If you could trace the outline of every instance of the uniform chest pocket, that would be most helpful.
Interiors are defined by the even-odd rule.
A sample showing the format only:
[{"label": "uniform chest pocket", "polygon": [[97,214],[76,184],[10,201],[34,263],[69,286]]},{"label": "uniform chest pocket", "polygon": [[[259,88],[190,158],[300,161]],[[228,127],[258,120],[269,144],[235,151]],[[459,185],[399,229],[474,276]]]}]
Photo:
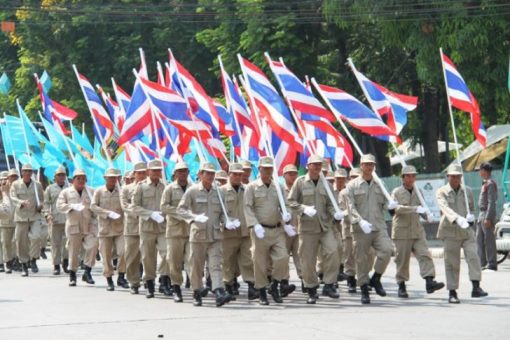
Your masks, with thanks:
[{"label": "uniform chest pocket", "polygon": [[354,200],[357,205],[362,203],[365,199],[367,192],[366,190],[362,188],[359,188],[354,190]]},{"label": "uniform chest pocket", "polygon": [[235,197],[236,198],[234,193],[227,193],[225,197],[225,202],[229,203],[233,203],[235,201]]},{"label": "uniform chest pocket", "polygon": [[221,207],[219,199],[217,196],[211,198],[210,202],[212,210],[212,211],[216,212],[220,212],[221,211]]},{"label": "uniform chest pocket", "polygon": [[257,189],[259,190],[255,190],[254,195],[257,198],[265,198],[267,196],[267,192],[266,191],[262,189]]},{"label": "uniform chest pocket", "polygon": [[183,196],[182,190],[181,192],[180,192],[176,190],[174,191],[172,191],[172,196],[171,203],[173,206],[177,206],[181,200]]}]

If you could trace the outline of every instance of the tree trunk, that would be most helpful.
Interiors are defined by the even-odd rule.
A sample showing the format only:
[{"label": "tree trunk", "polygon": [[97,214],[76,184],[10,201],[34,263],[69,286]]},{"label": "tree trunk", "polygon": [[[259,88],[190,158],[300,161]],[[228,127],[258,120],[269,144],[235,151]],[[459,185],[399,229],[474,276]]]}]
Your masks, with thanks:
[{"label": "tree trunk", "polygon": [[439,155],[437,142],[438,140],[438,135],[439,101],[437,88],[424,85],[422,97],[423,99],[422,105],[419,106],[420,112],[423,118],[423,128],[422,133],[423,139],[423,147],[425,155],[425,162],[424,173],[432,173],[441,171],[441,164]]}]

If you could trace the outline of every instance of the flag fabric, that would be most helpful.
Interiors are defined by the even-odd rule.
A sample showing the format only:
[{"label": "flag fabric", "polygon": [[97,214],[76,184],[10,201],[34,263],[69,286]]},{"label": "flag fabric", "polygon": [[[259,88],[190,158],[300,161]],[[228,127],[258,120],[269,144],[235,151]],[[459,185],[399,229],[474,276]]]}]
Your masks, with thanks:
[{"label": "flag fabric", "polygon": [[71,125],[71,129],[74,142],[78,145],[81,146],[79,147],[92,155],[94,152],[93,147],[89,139],[86,135],[86,134],[82,133],[76,129],[73,125]]},{"label": "flag fabric", "polygon": [[481,119],[481,112],[478,103],[473,95],[470,91],[466,83],[454,64],[446,55],[441,52],[442,63],[444,71],[445,83],[448,97],[451,105],[459,110],[470,113],[473,132],[478,142],[484,147],[486,146],[487,134]]},{"label": "flag fabric", "polygon": [[102,87],[98,86],[98,90],[105,105],[109,114],[110,118],[114,124],[114,130],[118,135],[122,129],[124,122],[125,117],[122,112],[120,105],[111,98],[110,94],[105,92]]}]

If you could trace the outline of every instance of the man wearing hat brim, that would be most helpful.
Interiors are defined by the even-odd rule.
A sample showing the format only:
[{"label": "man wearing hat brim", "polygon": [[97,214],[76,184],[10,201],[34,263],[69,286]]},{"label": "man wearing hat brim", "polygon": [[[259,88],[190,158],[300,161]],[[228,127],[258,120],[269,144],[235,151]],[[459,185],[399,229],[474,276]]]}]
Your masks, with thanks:
[{"label": "man wearing hat brim", "polygon": [[242,180],[243,184],[247,185],[250,181],[250,179],[252,172],[252,165],[250,161],[243,161],[241,162],[243,169],[244,174],[243,172]]},{"label": "man wearing hat brim", "polygon": [[189,266],[190,244],[189,240],[190,230],[190,225],[178,215],[177,208],[185,192],[191,187],[192,183],[188,180],[189,174],[189,170],[187,164],[183,161],[179,161],[174,168],[174,181],[166,186],[161,202],[161,212],[166,215],[167,224],[166,225],[167,259],[169,270],[169,274],[172,285],[174,301],[178,303],[183,301],[181,289],[184,279],[182,274],[183,264],[186,272],[189,276],[190,270]]},{"label": "man wearing hat brim", "polygon": [[398,286],[398,297],[403,298],[408,298],[405,282],[409,280],[409,269],[411,254],[417,259],[419,265],[421,277],[426,280],[426,291],[429,294],[444,287],[444,283],[435,281],[435,267],[428,248],[424,229],[420,221],[420,216],[428,220],[427,209],[421,205],[415,185],[417,171],[415,167],[409,165],[402,168],[402,185],[394,189],[392,193],[392,198],[399,204],[394,212],[392,223],[392,237],[396,252],[395,258],[396,270],[396,279]]},{"label": "man wearing hat brim", "polygon": [[107,291],[114,291],[115,287],[112,277],[114,273],[113,258],[113,251],[114,247],[118,256],[118,262],[117,266],[118,274],[117,285],[125,288],[129,288],[129,284],[125,278],[125,273],[126,269],[124,253],[125,249],[125,245],[123,232],[124,226],[124,216],[120,200],[120,188],[117,181],[120,177],[120,171],[113,168],[108,168],[105,172],[104,177],[106,184],[95,190],[90,208],[98,218],[99,240],[99,250],[101,254],[103,266],[103,275],[107,280]]},{"label": "man wearing hat brim", "polygon": [[6,204],[9,209],[9,213],[5,216],[0,217],[0,245],[3,249],[0,251],[1,259],[0,272],[4,271],[8,274],[11,274],[13,269],[15,256],[16,256],[15,247],[16,244],[14,239],[15,231],[15,225],[13,221],[13,217],[14,207],[11,203],[9,193],[10,187],[10,183],[8,180],[8,171],[3,171],[0,175],[0,180],[2,188],[2,192],[0,194],[2,204],[1,207]]},{"label": "man wearing hat brim", "polygon": [[40,239],[41,237],[41,221],[42,217],[40,213],[42,208],[43,194],[42,185],[38,182],[32,179],[33,170],[31,164],[25,164],[22,168],[22,177],[11,184],[10,193],[11,201],[15,206],[14,221],[16,225],[15,237],[16,241],[17,254],[23,268],[23,272],[22,276],[28,276],[28,266],[30,265],[33,273],[39,272],[36,262],[40,255],[41,245]]},{"label": "man wearing hat brim", "polygon": [[59,212],[56,207],[58,197],[62,191],[69,186],[69,184],[66,179],[66,169],[62,166],[57,168],[54,177],[54,183],[48,186],[44,192],[43,214],[50,228],[51,238],[51,250],[54,269],[53,274],[58,276],[60,273],[60,266],[61,264],[65,273],[69,273],[68,267],[69,263],[68,250],[66,245],[67,241],[65,234],[65,226],[66,218],[65,214]]},{"label": "man wearing hat brim", "polygon": [[[471,188],[462,186],[462,167],[458,164],[451,164],[447,170],[447,177],[448,183],[437,190],[436,197],[441,214],[437,237],[443,241],[444,249],[444,258],[446,275],[447,287],[449,291],[449,303],[459,304],[460,302],[456,291],[459,286],[459,281],[461,254],[461,248],[464,252],[464,257],[467,263],[469,276],[472,283],[472,292],[471,296],[475,298],[483,297],[489,295],[480,287],[481,275],[481,268],[480,259],[478,256],[474,231],[471,225],[475,223],[474,210],[474,202]],[[469,207],[466,207],[465,196],[467,194]]]},{"label": "man wearing hat brim", "polygon": [[340,263],[338,253],[338,244],[335,234],[334,220],[340,221],[343,217],[336,213],[335,209],[327,194],[326,184],[333,193],[333,189],[329,182],[327,184],[320,178],[321,174],[323,161],[322,157],[315,155],[311,155],[307,162],[308,173],[298,178],[292,187],[288,195],[289,205],[294,213],[298,218],[298,233],[300,237],[299,252],[301,262],[304,285],[308,293],[307,304],[315,304],[317,299],[317,288],[319,284],[316,271],[317,259],[319,246],[321,246],[323,278],[325,284],[321,294],[337,300],[339,296],[335,286]]},{"label": "man wearing hat brim", "polygon": [[125,249],[124,254],[126,265],[126,278],[129,283],[131,294],[138,294],[140,285],[140,272],[141,258],[140,245],[139,222],[139,218],[133,211],[132,202],[133,196],[138,184],[146,180],[146,175],[147,167],[145,162],[139,162],[134,165],[133,175],[135,180],[132,183],[125,185],[121,188],[120,199],[121,206],[124,213],[124,233]]},{"label": "man wearing hat brim", "polygon": [[229,179],[227,172],[223,170],[219,170],[216,172],[215,179],[219,184],[221,186],[225,185],[228,181],[228,177]]},{"label": "man wearing hat brim", "polygon": [[342,168],[338,168],[333,174],[334,180],[333,178],[334,191],[333,193],[338,202],[339,208],[343,211],[344,219],[335,222],[337,243],[338,245],[337,247],[340,261],[338,277],[337,276],[338,281],[342,281],[347,280],[347,276],[344,271],[344,249],[342,229],[343,229],[343,222],[346,218],[347,212],[347,208],[340,208],[340,199],[341,201],[340,193],[346,186],[347,178],[347,174],[346,170]]},{"label": "man wearing hat brim", "polygon": [[480,258],[482,268],[495,271],[497,270],[497,254],[495,230],[495,225],[497,220],[496,211],[496,205],[498,196],[498,192],[496,182],[491,178],[492,166],[490,163],[482,163],[480,166],[479,173],[482,180],[482,183],[478,206],[480,211],[477,221],[476,238],[477,238],[478,254]]},{"label": "man wearing hat brim", "polygon": [[203,286],[204,267],[207,262],[213,290],[216,298],[216,306],[219,307],[231,301],[232,297],[225,290],[223,279],[222,264],[223,260],[222,247],[223,236],[221,222],[225,217],[221,206],[218,189],[214,182],[216,169],[212,163],[204,163],[201,168],[201,181],[191,186],[184,194],[178,206],[177,213],[186,223],[190,224],[190,265],[191,273],[190,277],[194,300],[194,306],[202,306],[202,299],[206,294],[208,289]]},{"label": "man wearing hat brim", "polygon": [[[162,181],[162,175],[163,165],[160,160],[153,160],[148,163],[148,178],[137,185],[133,198],[133,213],[137,215],[141,218],[140,225],[140,243],[142,261],[144,269],[144,280],[147,287],[146,298],[154,298],[155,288],[155,281],[157,274],[157,254],[159,253],[161,260],[159,268],[160,278],[167,277],[169,273],[168,266],[166,259],[166,243],[165,232],[166,228],[164,215],[160,209],[161,201],[165,187]],[[169,289],[166,279],[162,279],[160,285],[161,290],[166,296],[165,291],[169,294]]]},{"label": "man wearing hat brim", "polygon": [[127,185],[131,184],[134,180],[134,175],[133,171],[127,171],[124,176],[123,181],[123,185]]},{"label": "man wearing hat brim", "polygon": [[[384,211],[394,209],[396,203],[392,201],[388,203],[382,189],[376,181],[374,177],[375,163],[375,157],[370,154],[365,154],[360,159],[361,176],[349,182],[347,186],[351,224],[351,231],[353,236],[358,284],[361,289],[361,304],[370,304],[369,285],[373,287],[379,296],[386,296],[386,293],[381,283],[381,277],[385,270],[391,258],[392,250],[392,243],[387,231],[385,219]],[[369,273],[372,267],[369,257],[370,249],[374,247],[377,257],[374,266],[374,273],[372,277],[369,277]]]},{"label": "man wearing hat brim", "polygon": [[93,214],[90,208],[91,200],[93,193],[93,189],[86,187],[86,173],[81,169],[76,169],[73,174],[73,180],[72,185],[62,190],[57,199],[56,207],[59,212],[66,214],[66,235],[68,239],[68,247],[70,264],[69,279],[69,286],[76,286],[77,282],[76,273],[79,265],[80,255],[82,248],[85,250],[83,260],[85,266],[85,270],[82,276],[82,281],[92,284],[95,283],[91,275],[91,271],[95,264],[98,246],[97,233],[97,224],[95,223]]}]

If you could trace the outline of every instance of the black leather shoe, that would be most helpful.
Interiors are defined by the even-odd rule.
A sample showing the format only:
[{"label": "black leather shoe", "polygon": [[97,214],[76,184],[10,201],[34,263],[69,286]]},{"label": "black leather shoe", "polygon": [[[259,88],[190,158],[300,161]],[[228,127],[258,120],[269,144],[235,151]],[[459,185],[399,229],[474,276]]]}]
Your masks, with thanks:
[{"label": "black leather shoe", "polygon": [[146,298],[154,298],[155,289],[155,285],[154,280],[147,280],[146,282],[147,290],[146,294]]},{"label": "black leather shoe", "polygon": [[201,297],[207,297],[208,294],[210,290],[208,287],[204,287],[200,289],[199,292]]},{"label": "black leather shoe", "polygon": [[131,286],[130,291],[130,292],[132,295],[136,295],[139,294],[139,287],[137,286]]},{"label": "black leather shoe", "polygon": [[200,306],[202,306],[202,300],[201,291],[199,290],[195,290],[193,296],[194,300],[193,305],[197,307]]},{"label": "black leather shoe", "polygon": [[91,267],[85,266],[85,270],[82,276],[82,281],[86,282],[89,284],[95,284],[95,282],[92,277],[91,272]]},{"label": "black leather shoe", "polygon": [[341,282],[347,280],[348,276],[344,271],[344,265],[340,265],[339,272],[337,276],[337,281]]},{"label": "black leather shoe", "polygon": [[178,285],[173,285],[173,296],[174,302],[178,303],[183,302],[182,294],[181,289],[182,288]]},{"label": "black leather shoe", "polygon": [[29,276],[28,267],[28,263],[23,263],[21,264],[22,268],[22,272],[21,276],[23,277],[27,277]]},{"label": "black leather shoe", "polygon": [[212,280],[209,274],[206,278],[206,287],[210,290],[208,291],[212,291]]},{"label": "black leather shoe", "polygon": [[127,289],[129,288],[129,284],[125,278],[125,273],[119,273],[118,275],[117,282],[117,286],[119,286],[123,288]]},{"label": "black leather shoe", "polygon": [[406,292],[406,287],[405,282],[399,282],[398,285],[398,297],[401,298],[407,298],[409,297],[407,291]]},{"label": "black leather shoe", "polygon": [[232,301],[235,301],[236,299],[234,292],[234,288],[232,284],[226,284],[225,287],[226,291],[232,296]]},{"label": "black leather shoe", "polygon": [[62,268],[64,272],[64,273],[68,274],[69,272],[68,265],[69,267],[69,261],[68,259],[64,259],[62,262]]},{"label": "black leather shoe", "polygon": [[47,249],[43,247],[42,249],[41,247],[40,253],[40,257],[43,259],[47,259],[46,250]]},{"label": "black leather shoe", "polygon": [[69,286],[72,287],[76,286],[77,282],[76,273],[77,272],[71,271],[69,273]]},{"label": "black leather shoe", "polygon": [[112,277],[107,277],[107,286],[106,290],[109,291],[114,291],[115,289],[114,283]]},{"label": "black leather shoe", "polygon": [[11,260],[6,262],[6,268],[5,273],[8,274],[12,274],[12,272],[13,260]]},{"label": "black leather shoe", "polygon": [[31,267],[31,271],[34,273],[38,273],[39,270],[36,262],[37,261],[34,257],[30,262]]},{"label": "black leather shoe", "polygon": [[460,299],[459,301],[457,294],[455,290],[450,290],[449,293],[449,297],[448,302],[452,304],[458,304],[460,303]]},{"label": "black leather shoe", "polygon": [[371,301],[370,300],[369,288],[367,284],[365,284],[360,287],[361,289],[361,303],[364,304],[370,304]]},{"label": "black leather shoe", "polygon": [[248,300],[255,300],[259,298],[260,296],[260,294],[258,290],[256,288],[255,290],[254,283],[252,282],[248,282]]},{"label": "black leather shoe", "polygon": [[380,296],[383,297],[387,295],[380,281],[381,277],[381,274],[376,273],[375,272],[370,280],[370,286],[374,288],[376,293]]},{"label": "black leather shoe", "polygon": [[317,288],[315,287],[313,288],[307,288],[308,296],[306,303],[309,304],[316,304],[317,298]]},{"label": "black leather shoe", "polygon": [[259,304],[262,305],[269,305],[269,302],[267,296],[267,292],[265,288],[263,288],[259,290]]},{"label": "black leather shoe", "polygon": [[283,303],[283,301],[280,295],[280,290],[279,292],[278,286],[279,282],[275,280],[274,279],[271,285],[271,295],[276,303]]},{"label": "black leather shoe", "polygon": [[60,275],[60,265],[54,265],[53,275]]},{"label": "black leather shoe", "polygon": [[472,282],[473,288],[471,296],[473,298],[478,298],[488,296],[488,293],[483,290],[480,286],[480,282],[478,281],[473,280]]},{"label": "black leather shoe", "polygon": [[161,282],[163,286],[163,294],[166,296],[172,296],[173,294],[172,287],[171,289],[171,284],[169,276],[165,275],[166,276],[162,276],[162,282]]},{"label": "black leather shoe", "polygon": [[232,287],[233,292],[232,296],[236,296],[240,295],[239,291],[240,285],[236,277],[234,280],[233,287]]},{"label": "black leather shoe", "polygon": [[427,277],[425,278],[426,282],[426,292],[429,294],[433,293],[438,290],[439,290],[445,287],[444,283],[440,282],[436,282],[433,277]]},{"label": "black leather shoe", "polygon": [[287,280],[282,280],[280,284],[280,291],[281,297],[286,297],[296,290],[296,286],[293,284],[289,284],[289,281]]},{"label": "black leather shoe", "polygon": [[0,272],[5,272],[5,266],[2,262],[2,264],[0,264]]},{"label": "black leather shoe", "polygon": [[187,273],[186,275],[185,288],[189,289],[191,286],[190,281],[190,279]]},{"label": "black leather shoe", "polygon": [[226,291],[222,288],[218,288],[215,290],[216,302],[216,306],[219,307],[220,307],[227,303],[231,301],[231,297],[232,298],[230,294],[225,292]]},{"label": "black leather shoe", "polygon": [[357,289],[356,288],[357,282],[355,277],[353,276],[348,276],[347,281],[348,293],[355,294],[353,293],[357,293]]},{"label": "black leather shoe", "polygon": [[323,288],[322,293],[323,296],[327,296],[334,299],[338,299],[340,296],[337,290],[333,284],[325,284]]}]

